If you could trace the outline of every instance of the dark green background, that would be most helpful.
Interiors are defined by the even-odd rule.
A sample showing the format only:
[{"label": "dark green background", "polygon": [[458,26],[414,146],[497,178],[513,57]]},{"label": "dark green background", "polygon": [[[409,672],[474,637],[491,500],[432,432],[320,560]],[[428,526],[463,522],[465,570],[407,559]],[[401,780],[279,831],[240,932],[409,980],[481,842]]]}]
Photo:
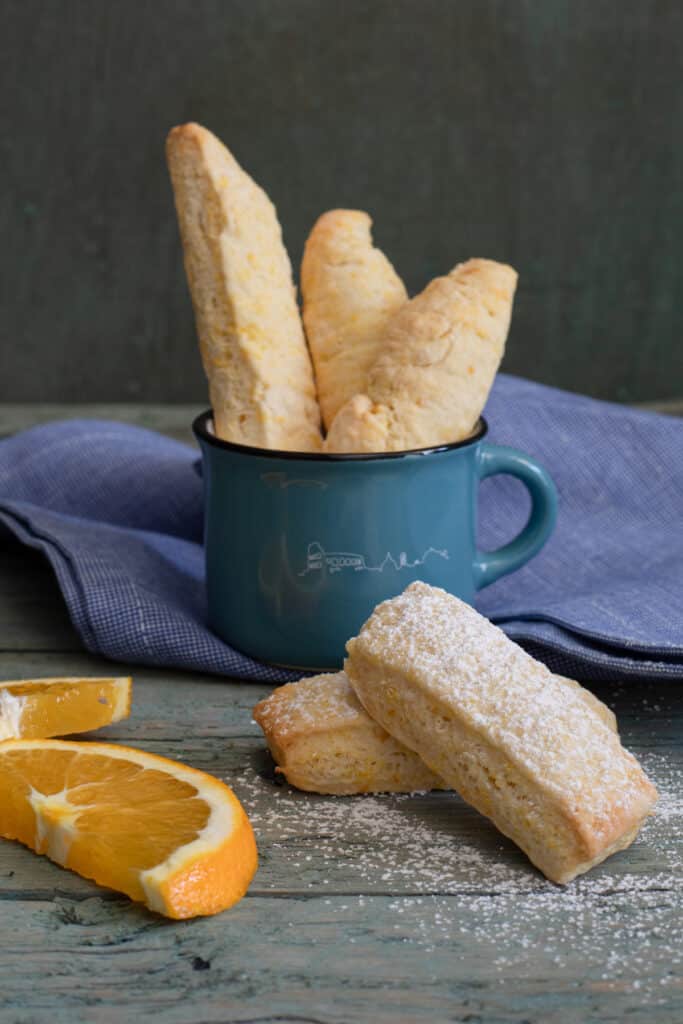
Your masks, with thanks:
[{"label": "dark green background", "polygon": [[202,400],[205,394],[163,154],[164,133],[175,123],[196,118],[218,133],[277,203],[291,257],[297,266],[306,233],[319,212],[334,206],[364,207],[376,218],[376,236],[414,291],[461,259],[479,255],[511,261],[522,275],[504,368],[550,383],[618,400],[643,400],[683,395],[683,4],[678,0],[232,0],[3,2],[0,41],[0,202],[2,317],[0,398],[11,401]]}]

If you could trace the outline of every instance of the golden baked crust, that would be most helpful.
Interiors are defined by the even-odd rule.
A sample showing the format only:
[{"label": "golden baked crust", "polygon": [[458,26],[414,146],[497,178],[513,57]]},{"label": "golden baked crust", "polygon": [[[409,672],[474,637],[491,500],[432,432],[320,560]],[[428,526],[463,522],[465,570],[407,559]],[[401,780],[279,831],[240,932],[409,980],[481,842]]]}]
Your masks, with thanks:
[{"label": "golden baked crust", "polygon": [[564,683],[574,690],[576,694],[580,697],[588,709],[592,710],[612,732],[618,733],[618,724],[614,712],[589,690],[582,686],[576,681],[564,676],[555,675],[554,678]]},{"label": "golden baked crust", "polygon": [[311,362],[295,297],[291,266],[284,246],[275,208],[263,190],[245,173],[224,145],[208,130],[192,122],[175,128],[168,135],[166,149],[184,252],[185,268],[194,307],[202,359],[208,380],[217,436],[230,441],[273,449],[314,451],[321,447],[320,422]]},{"label": "golden baked crust", "polygon": [[368,716],[358,701],[343,672],[310,677],[278,688],[254,708],[253,716],[264,732],[267,742],[278,768],[292,785],[308,791],[343,795],[376,792],[409,792],[448,787],[432,773],[417,755],[394,739]]},{"label": "golden baked crust", "polygon": [[434,279],[422,293],[400,308],[390,321],[380,343],[378,355],[369,372],[366,395],[356,396],[340,409],[331,426],[325,444],[326,451],[400,451],[456,442],[470,435],[480,416],[504,352],[518,274],[511,267],[490,260],[472,259],[455,267],[448,276]]},{"label": "golden baked crust", "polygon": [[328,429],[339,408],[354,395],[365,391],[368,372],[378,353],[382,335],[391,317],[408,300],[405,287],[386,256],[373,245],[371,233],[372,220],[366,212],[353,210],[330,210],[318,219],[307,239],[301,269],[301,288],[303,300],[303,319],[314,365],[319,399],[324,425]]},{"label": "golden baked crust", "polygon": [[622,747],[617,734],[587,707],[575,689],[564,684],[468,605],[441,590],[416,581],[400,596],[378,606],[355,639],[348,641],[347,676],[368,713],[401,742],[420,755],[424,762],[524,850],[531,860],[550,880],[565,883],[632,842],[644,818],[650,813],[658,795],[634,757]]},{"label": "golden baked crust", "polygon": [[[369,716],[358,700],[344,671],[307,678],[277,688],[254,708],[254,718],[261,727],[278,768],[291,784],[305,790],[323,793],[350,794],[373,792],[413,792],[447,787],[446,783],[430,771],[418,755],[393,738]],[[588,708],[599,716],[612,730],[616,730],[616,719],[610,709],[575,681],[558,677],[566,685],[574,689]]]}]

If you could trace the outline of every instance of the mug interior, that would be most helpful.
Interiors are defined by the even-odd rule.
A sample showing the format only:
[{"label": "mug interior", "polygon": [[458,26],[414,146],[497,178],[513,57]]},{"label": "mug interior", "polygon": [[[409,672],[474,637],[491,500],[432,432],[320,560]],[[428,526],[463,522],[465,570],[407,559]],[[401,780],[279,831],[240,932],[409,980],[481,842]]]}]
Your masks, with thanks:
[{"label": "mug interior", "polygon": [[455,450],[477,443],[483,439],[488,431],[487,421],[481,416],[471,435],[457,442],[425,448],[376,453],[336,453],[314,452],[268,449],[231,442],[217,437],[215,433],[212,410],[208,409],[195,418],[192,425],[193,431],[198,440],[204,440],[214,447],[221,449],[274,459],[330,462],[347,461],[371,461],[402,458],[408,456],[427,455]]}]

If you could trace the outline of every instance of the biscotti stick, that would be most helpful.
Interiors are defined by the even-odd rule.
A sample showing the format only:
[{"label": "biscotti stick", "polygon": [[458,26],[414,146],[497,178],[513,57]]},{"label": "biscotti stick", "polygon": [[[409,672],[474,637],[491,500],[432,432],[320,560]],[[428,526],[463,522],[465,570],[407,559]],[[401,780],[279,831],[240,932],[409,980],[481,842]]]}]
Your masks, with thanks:
[{"label": "biscotti stick", "polygon": [[307,678],[278,688],[254,708],[253,716],[263,731],[274,760],[289,783],[303,790],[321,793],[344,795],[375,792],[410,792],[449,787],[430,771],[418,755],[397,741],[368,716],[358,701],[343,672]]},{"label": "biscotti stick", "polygon": [[586,707],[580,695],[557,678],[468,605],[441,590],[416,581],[398,597],[380,604],[355,638],[348,642],[347,675],[367,713],[402,743],[419,754],[428,766],[521,847],[531,860],[552,881],[564,883],[632,843],[644,819],[651,811],[658,795],[634,757],[621,746],[618,735]]},{"label": "biscotti stick", "polygon": [[369,372],[366,393],[352,397],[337,413],[324,445],[329,452],[372,452],[409,450],[456,442],[469,436],[479,419],[504,352],[518,274],[511,267],[490,260],[474,259],[455,267],[448,276],[437,278],[393,316],[380,340],[378,355]]},{"label": "biscotti stick", "polygon": [[275,208],[263,190],[246,174],[223,144],[213,134],[195,123],[175,127],[167,138],[167,156],[183,245],[186,273],[193,302],[202,358],[208,381],[216,434],[225,440],[263,448],[304,451],[321,448],[320,421],[311,362],[296,301],[290,262],[285,249]]},{"label": "biscotti stick", "polygon": [[[446,783],[430,771],[418,755],[393,738],[369,716],[358,700],[343,671],[307,678],[277,688],[254,708],[253,717],[262,729],[278,769],[292,785],[307,791],[348,795],[372,792],[413,792],[447,787]],[[616,730],[616,720],[612,711],[591,693],[572,680],[556,677],[579,694],[586,707],[600,717],[610,729]]]},{"label": "biscotti stick", "polygon": [[304,324],[313,360],[323,422],[328,429],[339,408],[352,396],[365,391],[368,370],[376,358],[381,337],[390,318],[407,300],[406,289],[385,254],[373,246],[371,232],[372,220],[366,212],[352,210],[331,210],[322,215],[315,224],[306,243],[301,270]]}]

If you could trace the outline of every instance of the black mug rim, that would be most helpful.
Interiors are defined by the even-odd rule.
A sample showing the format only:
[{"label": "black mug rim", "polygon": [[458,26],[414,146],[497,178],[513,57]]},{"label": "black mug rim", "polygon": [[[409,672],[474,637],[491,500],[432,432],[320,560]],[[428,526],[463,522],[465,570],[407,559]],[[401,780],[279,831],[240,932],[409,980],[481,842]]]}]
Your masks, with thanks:
[{"label": "black mug rim", "polygon": [[302,452],[283,450],[267,449],[231,442],[218,438],[208,431],[208,422],[213,419],[213,409],[208,409],[198,415],[192,423],[192,430],[198,441],[203,441],[220,450],[235,452],[274,459],[321,462],[325,463],[336,462],[365,462],[394,459],[418,455],[429,455],[457,450],[479,442],[485,437],[488,431],[488,425],[484,416],[480,417],[474,434],[461,441],[425,448],[393,452],[373,453],[340,453]]}]

